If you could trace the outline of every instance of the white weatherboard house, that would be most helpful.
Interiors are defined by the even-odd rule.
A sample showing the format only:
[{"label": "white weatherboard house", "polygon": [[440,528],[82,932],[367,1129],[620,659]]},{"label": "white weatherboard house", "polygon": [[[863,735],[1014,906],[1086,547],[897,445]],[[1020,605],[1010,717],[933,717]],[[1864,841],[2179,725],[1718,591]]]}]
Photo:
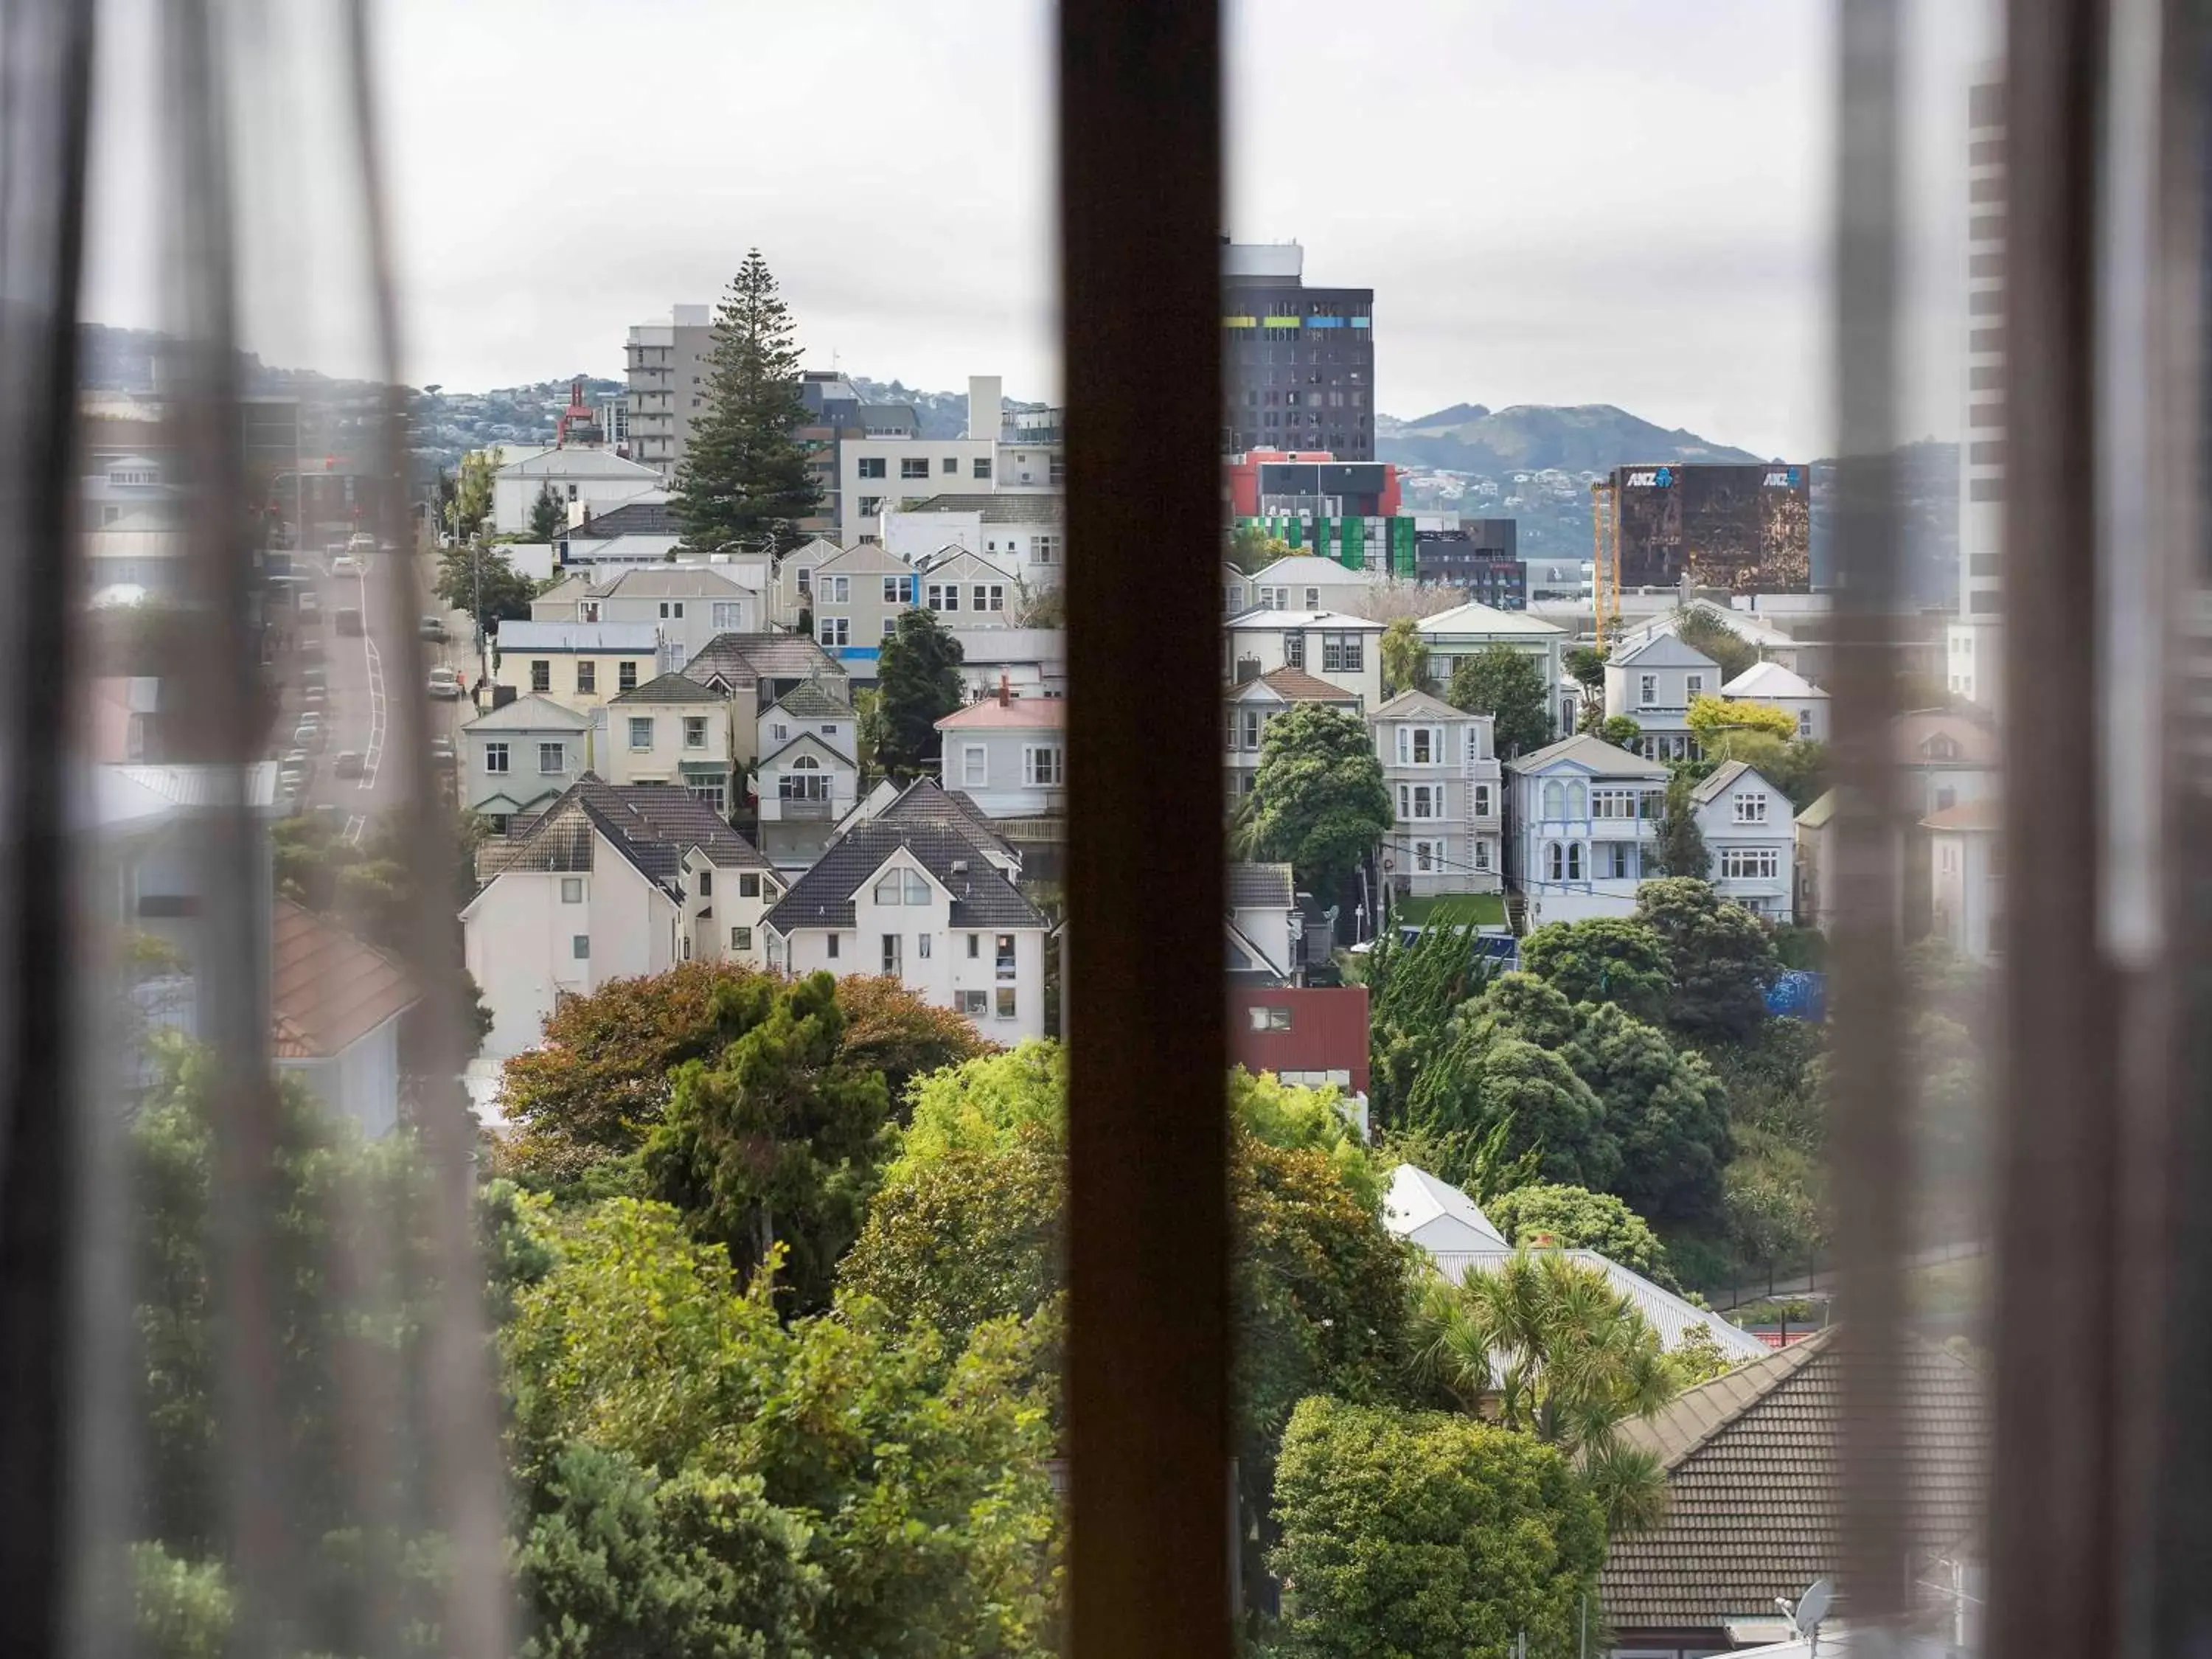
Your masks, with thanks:
[{"label": "white weatherboard house", "polygon": [[1500,835],[1503,780],[1492,738],[1492,717],[1466,713],[1421,690],[1409,689],[1368,715],[1395,817],[1383,844],[1385,883],[1406,896],[1499,891],[1504,882]]},{"label": "white weatherboard house", "polygon": [[1936,929],[1960,958],[1986,964],[2001,957],[2003,901],[2002,805],[1995,799],[1984,799],[1957,805],[1920,820],[1930,840],[1929,864],[1933,919]]},{"label": "white weatherboard house", "polygon": [[1352,568],[1325,557],[1306,555],[1279,559],[1248,579],[1251,605],[1264,609],[1363,614],[1375,595],[1393,586],[1389,578],[1382,572]]},{"label": "white weatherboard house", "polygon": [[1284,667],[1298,669],[1359,698],[1362,711],[1381,706],[1382,700],[1380,641],[1385,624],[1365,618],[1324,611],[1255,609],[1225,623],[1224,680],[1237,685]]},{"label": "white weatherboard house", "polygon": [[1731,761],[1722,765],[1691,791],[1694,814],[1711,860],[1707,877],[1719,895],[1775,923],[1789,921],[1793,913],[1796,830],[1793,808],[1786,795],[1743,761]]},{"label": "white weatherboard house", "polygon": [[1698,747],[1687,722],[1688,709],[1698,696],[1718,694],[1723,679],[1717,663],[1668,632],[1661,631],[1615,652],[1605,665],[1605,708],[1608,715],[1626,715],[1642,729],[1638,746],[1647,757],[1658,761],[1694,758]]},{"label": "white weatherboard house", "polygon": [[1006,1045],[1043,1034],[1047,921],[989,854],[988,836],[974,827],[879,817],[856,824],[836,840],[766,918],[770,964],[794,974],[817,972],[891,975],[928,1003],[961,1013],[987,1039]]},{"label": "white weatherboard house", "polygon": [[612,784],[663,783],[683,787],[720,813],[729,812],[734,768],[740,745],[736,736],[741,724],[750,738],[750,721],[741,721],[731,700],[682,674],[671,672],[615,697],[608,706],[599,770]]},{"label": "white weatherboard house", "polygon": [[465,963],[493,1016],[481,1056],[494,1062],[536,1046],[560,994],[588,994],[613,978],[658,973],[687,959],[763,961],[760,919],[782,895],[781,880],[760,854],[709,807],[684,789],[664,784],[617,787],[588,773],[512,842],[490,842],[479,850],[479,873],[489,878],[461,914]]},{"label": "white weatherboard house", "polygon": [[520,696],[464,726],[466,809],[497,821],[541,807],[564,793],[591,765],[592,717],[544,696]]},{"label": "white weatherboard house", "polygon": [[1511,1248],[1508,1242],[1471,1197],[1461,1189],[1408,1163],[1395,1168],[1383,1200],[1387,1230],[1431,1254]]},{"label": "white weatherboard house", "polygon": [[[652,624],[659,631],[664,668],[679,669],[711,641],[724,634],[752,632],[765,626],[763,599],[759,591],[743,586],[731,568],[692,563],[647,566],[622,570],[593,583],[574,600],[574,621]],[[532,604],[532,620],[542,619],[538,602]]]},{"label": "white weatherboard house", "polygon": [[1640,882],[1658,872],[1649,861],[1654,855],[1669,775],[1667,767],[1588,735],[1577,735],[1507,763],[1509,874],[1527,901],[1527,926],[1633,914]]},{"label": "white weatherboard house", "polygon": [[663,487],[656,470],[620,457],[609,449],[579,447],[550,449],[508,461],[496,469],[493,481],[493,526],[499,533],[510,534],[527,530],[536,501],[550,487],[567,520],[581,518],[580,509],[587,505],[596,514]]},{"label": "white weatherboard house", "polygon": [[1420,620],[1417,626],[1428,651],[1428,671],[1439,686],[1447,686],[1457,665],[1498,645],[1505,646],[1532,659],[1547,690],[1560,684],[1564,653],[1570,639],[1567,630],[1527,611],[1508,611],[1472,602]]},{"label": "white weatherboard house", "polygon": [[1830,700],[1828,693],[1778,662],[1763,660],[1722,686],[1722,695],[1729,699],[1761,704],[1790,714],[1796,722],[1798,738],[1826,743],[1830,736]]},{"label": "white weatherboard house", "polygon": [[819,858],[836,827],[852,811],[858,796],[857,716],[850,704],[823,681],[811,680],[799,685],[759,713],[757,722],[758,763],[753,781],[762,852],[782,870],[802,871]]},{"label": "white weatherboard house", "polygon": [[1065,810],[1066,702],[1057,698],[1014,698],[1004,689],[999,696],[969,705],[935,722],[941,739],[942,787],[960,791],[993,819],[1047,817]]}]

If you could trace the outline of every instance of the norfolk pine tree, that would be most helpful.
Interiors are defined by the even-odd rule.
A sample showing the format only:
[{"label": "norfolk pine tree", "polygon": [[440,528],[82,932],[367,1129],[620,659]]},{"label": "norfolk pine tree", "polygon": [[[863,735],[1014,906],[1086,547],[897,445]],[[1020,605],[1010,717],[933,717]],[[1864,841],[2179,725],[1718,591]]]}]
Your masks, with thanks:
[{"label": "norfolk pine tree", "polygon": [[669,504],[693,550],[764,550],[779,555],[803,540],[796,524],[818,507],[821,490],[809,471],[811,447],[794,435],[806,416],[799,389],[800,358],[787,308],[758,249],[754,248],[734,276],[717,314],[704,412],[694,422]]}]

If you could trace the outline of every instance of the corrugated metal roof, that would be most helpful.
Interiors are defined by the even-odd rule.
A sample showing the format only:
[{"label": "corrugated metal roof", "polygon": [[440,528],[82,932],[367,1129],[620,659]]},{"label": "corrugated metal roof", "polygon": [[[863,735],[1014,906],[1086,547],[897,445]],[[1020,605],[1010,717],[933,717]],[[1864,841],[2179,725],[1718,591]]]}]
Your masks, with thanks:
[{"label": "corrugated metal roof", "polygon": [[602,652],[629,654],[650,654],[658,647],[659,629],[653,623],[541,622],[512,620],[501,622],[496,632],[496,646],[502,653],[520,651]]},{"label": "corrugated metal roof", "polygon": [[1572,761],[1596,775],[1629,777],[1658,781],[1668,777],[1668,768],[1661,763],[1650,761],[1588,734],[1577,734],[1553,743],[1506,763],[1508,771],[1523,775],[1559,761]]},{"label": "corrugated metal roof", "polygon": [[[1709,1310],[1699,1308],[1594,1250],[1573,1248],[1559,1254],[1603,1272],[1615,1290],[1632,1302],[1669,1350],[1679,1345],[1682,1336],[1694,1326],[1707,1329],[1723,1354],[1738,1360],[1761,1358],[1771,1352],[1759,1339]],[[1499,1249],[1431,1251],[1431,1262],[1441,1275],[1455,1280],[1469,1272],[1493,1273],[1512,1259],[1513,1250]]]}]

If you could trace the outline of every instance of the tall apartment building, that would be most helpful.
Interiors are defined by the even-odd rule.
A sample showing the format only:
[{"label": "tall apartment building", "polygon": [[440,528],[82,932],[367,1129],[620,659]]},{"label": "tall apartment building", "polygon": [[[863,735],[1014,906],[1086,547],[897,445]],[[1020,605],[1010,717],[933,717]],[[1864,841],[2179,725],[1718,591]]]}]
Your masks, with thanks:
[{"label": "tall apartment building", "polygon": [[672,483],[686,448],[693,417],[702,409],[713,337],[712,306],[679,304],[672,307],[669,322],[631,325],[625,348],[628,383],[627,413],[629,458],[657,468],[665,483]]},{"label": "tall apartment building", "polygon": [[1967,379],[1964,426],[1960,439],[1959,616],[1946,629],[1946,682],[1952,691],[1995,712],[2001,707],[2001,582],[2006,439],[2003,327],[2005,241],[2005,117],[2002,84],[1993,81],[1971,88],[1968,167]]},{"label": "tall apartment building", "polygon": [[1303,283],[1303,249],[1297,244],[1242,245],[1223,240],[1224,415],[1222,444],[1225,454],[1261,448],[1327,452],[1343,462],[1374,459],[1372,289],[1310,288]]}]

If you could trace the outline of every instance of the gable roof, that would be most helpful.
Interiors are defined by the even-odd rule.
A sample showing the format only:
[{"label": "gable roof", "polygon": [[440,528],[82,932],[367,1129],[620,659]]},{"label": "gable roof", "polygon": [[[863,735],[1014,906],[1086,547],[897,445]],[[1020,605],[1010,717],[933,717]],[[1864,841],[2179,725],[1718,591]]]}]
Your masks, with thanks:
[{"label": "gable roof", "polygon": [[802,747],[810,747],[837,765],[857,772],[857,758],[841,750],[812,728],[803,728],[773,750],[762,756],[757,763],[757,771],[763,773],[784,757]]},{"label": "gable roof", "polygon": [[849,702],[824,686],[818,679],[810,678],[787,691],[769,707],[782,709],[787,714],[799,719],[839,720],[853,718],[855,712]]},{"label": "gable roof", "polygon": [[591,517],[557,532],[555,540],[599,542],[639,535],[681,535],[681,529],[674,517],[666,490],[648,490],[605,511],[595,511]]},{"label": "gable roof", "polygon": [[911,821],[886,821],[880,817],[858,825],[833,842],[763,921],[786,938],[799,929],[845,929],[854,926],[854,896],[894,854],[903,848],[951,895],[951,925],[957,928],[1043,928],[1047,920],[990,861],[981,855],[969,836],[951,828]]},{"label": "gable roof", "polygon": [[1370,724],[1418,718],[1444,720],[1469,720],[1487,719],[1491,716],[1474,714],[1456,708],[1430,693],[1417,688],[1408,688],[1395,695],[1366,716]]},{"label": "gable roof", "polygon": [[1597,775],[1658,779],[1668,776],[1668,769],[1663,763],[1647,760],[1587,733],[1577,733],[1505,763],[1508,770],[1524,773],[1540,769],[1556,762],[1571,760]]},{"label": "gable roof", "polygon": [[1010,572],[982,555],[955,544],[950,544],[915,561],[915,567],[920,573],[942,580],[979,579],[1006,580]]},{"label": "gable roof", "polygon": [[718,677],[734,689],[755,687],[761,679],[799,679],[820,676],[845,677],[845,670],[808,635],[734,632],[717,635],[692,656],[681,671],[684,675],[703,684]]},{"label": "gable roof", "polygon": [[1226,870],[1226,900],[1231,909],[1253,908],[1290,908],[1295,907],[1297,899],[1292,865],[1286,863],[1231,862]]},{"label": "gable roof", "polygon": [[528,731],[545,729],[580,732],[590,729],[592,722],[589,715],[557,702],[541,694],[532,693],[514,699],[463,725],[464,732],[483,731]]},{"label": "gable roof", "polygon": [[1284,665],[1231,688],[1228,699],[1233,702],[1255,698],[1260,692],[1270,693],[1284,702],[1356,705],[1360,700],[1358,694],[1323,680],[1300,668]]},{"label": "gable roof", "polygon": [[[1620,1630],[1713,1628],[1725,1617],[1768,1613],[1777,1595],[1796,1595],[1808,1583],[1837,1571],[1842,1548],[1842,1358],[1832,1328],[1687,1391],[1655,1417],[1624,1425],[1623,1439],[1658,1456],[1668,1474],[1668,1515],[1657,1529],[1612,1540],[1600,1584],[1607,1620]],[[1982,1376],[1974,1368],[1940,1348],[1910,1340],[1898,1357],[1906,1442],[1899,1474],[1910,1502],[1903,1537],[1915,1553],[1953,1546],[1978,1531],[1988,1450],[1988,1413]]]},{"label": "gable roof", "polygon": [[497,476],[527,478],[635,478],[642,489],[657,489],[661,482],[658,470],[620,456],[609,450],[578,447],[549,449],[508,462],[496,469]]},{"label": "gable roof", "polygon": [[1719,798],[1723,791],[1734,786],[1747,774],[1777,793],[1782,793],[1779,788],[1748,763],[1741,760],[1731,760],[1723,764],[1691,789],[1692,799],[1700,804],[1709,804]]},{"label": "gable roof", "polygon": [[1745,699],[1777,698],[1827,700],[1829,694],[1778,662],[1769,659],[1758,662],[1721,688],[1723,696]]},{"label": "gable roof", "polygon": [[1526,611],[1506,611],[1476,602],[1472,602],[1420,620],[1417,628],[1424,635],[1470,634],[1546,637],[1565,635],[1566,629]]},{"label": "gable roof", "polygon": [[1317,586],[1349,583],[1367,586],[1388,581],[1385,573],[1347,567],[1325,556],[1293,555],[1275,561],[1244,580],[1251,584]]},{"label": "gable roof", "polygon": [[[1603,1273],[1613,1290],[1626,1298],[1658,1336],[1663,1347],[1672,1350],[1692,1328],[1704,1328],[1711,1336],[1723,1354],[1738,1361],[1761,1357],[1770,1352],[1759,1338],[1726,1321],[1720,1315],[1698,1307],[1591,1249],[1560,1249],[1558,1254]],[[1431,1249],[1428,1252],[1436,1272],[1455,1282],[1470,1271],[1488,1273],[1500,1270],[1516,1253],[1501,1245],[1468,1249]]]},{"label": "gable roof", "polygon": [[671,703],[702,704],[723,702],[720,695],[698,681],[678,672],[662,674],[609,700],[615,704]]},{"label": "gable roof", "polygon": [[599,598],[656,599],[728,598],[752,592],[720,570],[698,564],[665,564],[659,566],[641,566],[623,570],[592,588],[592,596]]},{"label": "gable roof", "polygon": [[1225,627],[1233,632],[1287,632],[1321,628],[1340,632],[1382,632],[1386,625],[1375,620],[1326,610],[1291,610],[1255,606],[1226,620]]},{"label": "gable roof", "polygon": [[1825,792],[1797,814],[1795,822],[1801,826],[1817,829],[1825,827],[1832,819],[1837,809],[1838,791],[1832,787]]},{"label": "gable roof", "polygon": [[1984,833],[1995,833],[2002,830],[2003,804],[1994,798],[1964,802],[1931,813],[1919,820],[1922,827],[1937,831]]},{"label": "gable roof", "polygon": [[1474,1201],[1461,1189],[1410,1164],[1402,1164],[1395,1170],[1382,1204],[1386,1231],[1431,1251],[1450,1250],[1461,1251],[1510,1248],[1507,1241]]},{"label": "gable roof", "polygon": [[1019,855],[965,792],[944,789],[935,780],[923,776],[899,790],[863,822],[925,824],[950,830],[965,838],[978,852],[1019,861]]},{"label": "gable roof", "polygon": [[1677,606],[1638,625],[1625,636],[1632,641],[1656,633],[1671,633],[1679,626],[1684,611],[1722,625],[1749,644],[1769,648],[1795,648],[1796,639],[1753,615],[1701,597],[1692,599],[1686,606]]},{"label": "gable roof", "polygon": [[501,622],[495,634],[496,647],[502,653],[522,651],[554,652],[601,652],[617,654],[650,654],[659,647],[659,629],[650,622],[622,623],[543,622],[509,620]]},{"label": "gable roof", "polygon": [[909,502],[895,510],[913,513],[976,513],[983,524],[1064,522],[1066,514],[1064,494],[1057,492],[1009,492],[1002,494],[943,494]]},{"label": "gable roof", "polygon": [[534,595],[531,602],[534,609],[538,605],[572,605],[576,601],[591,595],[593,591],[593,578],[588,574],[579,572],[564,576],[553,586]]},{"label": "gable roof", "polygon": [[827,571],[830,566],[841,563],[848,565],[853,570],[868,573],[911,572],[914,568],[908,562],[889,551],[878,544],[862,542],[822,560],[815,568],[818,571]]},{"label": "gable roof", "polygon": [[1256,978],[1270,984],[1281,984],[1288,976],[1285,969],[1276,963],[1232,921],[1224,921],[1224,975],[1244,983]]},{"label": "gable roof", "polygon": [[281,896],[273,906],[270,997],[276,1054],[280,1059],[319,1059],[332,1057],[421,1000],[421,993],[398,961],[328,921]]},{"label": "gable roof", "polygon": [[[1895,758],[1903,765],[1950,764],[1974,767],[1992,767],[1999,763],[1998,743],[1993,732],[1972,719],[1945,710],[1921,710],[1899,715],[1893,727]],[[1948,738],[1957,752],[1940,757],[1929,751]]]},{"label": "gable roof", "polygon": [[1065,698],[1017,697],[1002,703],[995,697],[985,697],[937,720],[934,725],[939,732],[1064,728],[1066,718]]},{"label": "gable roof", "polygon": [[1624,667],[1633,665],[1642,667],[1663,666],[1701,667],[1717,671],[1717,665],[1712,659],[1680,641],[1674,633],[1661,631],[1626,647],[1611,658],[1612,665]]},{"label": "gable roof", "polygon": [[491,861],[505,872],[585,872],[593,868],[595,832],[642,876],[672,897],[684,854],[696,846],[717,866],[770,870],[769,862],[708,805],[679,786],[657,783],[614,786],[587,771]]}]

